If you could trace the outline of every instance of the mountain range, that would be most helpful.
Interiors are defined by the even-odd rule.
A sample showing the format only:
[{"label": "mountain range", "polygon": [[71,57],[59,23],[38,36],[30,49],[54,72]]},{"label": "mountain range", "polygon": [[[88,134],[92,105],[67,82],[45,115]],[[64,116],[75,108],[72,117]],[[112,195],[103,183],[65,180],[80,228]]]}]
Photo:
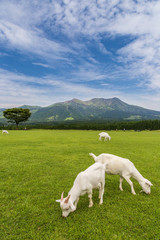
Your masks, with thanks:
[{"label": "mountain range", "polygon": [[[156,111],[147,109],[137,106],[128,104],[124,102],[117,98],[106,99],[102,98],[95,98],[88,101],[82,101],[78,99],[73,99],[69,101],[62,102],[53,104],[47,107],[34,106],[24,105],[19,108],[29,108],[32,113],[29,122],[42,122],[63,121],[88,121],[93,120],[97,121],[104,120],[141,120],[156,119],[160,119],[160,111]],[[2,111],[0,108],[0,116],[1,122],[3,119],[3,114],[4,108]]]}]

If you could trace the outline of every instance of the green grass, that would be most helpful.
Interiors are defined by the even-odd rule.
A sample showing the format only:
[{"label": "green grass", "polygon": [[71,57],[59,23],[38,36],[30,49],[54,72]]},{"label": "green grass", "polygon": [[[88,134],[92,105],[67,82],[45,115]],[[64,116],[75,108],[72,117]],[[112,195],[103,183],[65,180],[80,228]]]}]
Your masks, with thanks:
[{"label": "green grass", "polygon": [[[0,240],[31,240],[29,239],[41,240],[52,239],[61,240],[80,239],[78,240],[95,239],[100,240],[123,239],[160,239],[160,228],[159,228],[160,216],[160,131],[131,132],[113,131],[109,132],[112,138],[110,142],[102,142],[98,141],[98,131],[31,130],[32,131],[10,131],[10,135],[0,135],[0,235]],[[119,176],[106,175],[106,181],[104,199],[103,205],[99,205],[98,194],[98,190],[94,190],[93,197],[94,204],[92,208],[88,208],[88,199],[87,195],[81,197],[76,211],[72,213],[64,220],[61,216],[61,210],[59,204],[54,201],[59,198],[63,190],[65,197],[72,186],[74,180],[79,172],[84,170],[95,162],[89,155],[90,151],[97,155],[101,153],[109,153],[128,158],[133,162],[142,175],[148,179],[153,183],[152,192],[149,196],[140,192],[141,188],[139,184],[133,179],[134,187],[137,195],[132,195],[130,191],[130,186],[124,180],[123,185],[124,191],[120,193],[119,186]]]}]

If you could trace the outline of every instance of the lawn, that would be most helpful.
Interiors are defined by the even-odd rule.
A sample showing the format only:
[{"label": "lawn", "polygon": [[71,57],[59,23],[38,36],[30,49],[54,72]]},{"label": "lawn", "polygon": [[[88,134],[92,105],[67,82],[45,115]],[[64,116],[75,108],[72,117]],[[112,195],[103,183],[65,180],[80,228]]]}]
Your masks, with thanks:
[{"label": "lawn", "polygon": [[[128,131],[110,131],[111,142],[102,142],[98,141],[98,135],[99,131],[53,130],[29,130],[27,131],[9,131],[9,135],[0,134],[0,144],[1,148],[0,155],[0,239],[3,240],[53,240],[76,240],[99,239],[103,240],[122,239],[149,239],[160,240],[160,229],[159,225],[160,219],[160,131],[144,131],[140,132]],[[142,175],[153,183],[151,195],[140,193],[141,188],[138,182],[133,179],[134,187],[137,194],[133,196],[130,191],[130,187],[126,181],[123,182],[123,193],[119,189],[119,176],[106,175],[106,181],[103,205],[99,205],[98,194],[98,190],[94,190],[93,197],[94,204],[92,208],[88,208],[88,199],[87,195],[80,197],[79,203],[76,211],[72,213],[65,219],[61,217],[61,210],[59,204],[54,201],[60,197],[63,190],[65,197],[72,186],[74,180],[79,172],[84,170],[94,163],[93,159],[89,155],[90,151],[97,155],[106,152],[130,159],[135,165]]]}]

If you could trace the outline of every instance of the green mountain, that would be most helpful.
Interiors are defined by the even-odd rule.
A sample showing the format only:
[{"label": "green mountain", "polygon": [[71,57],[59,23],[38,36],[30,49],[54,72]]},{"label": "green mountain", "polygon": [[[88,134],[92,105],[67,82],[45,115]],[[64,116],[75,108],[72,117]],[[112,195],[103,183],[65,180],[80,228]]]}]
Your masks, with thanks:
[{"label": "green mountain", "polygon": [[[47,107],[33,106],[24,105],[20,108],[29,108],[32,113],[31,117],[29,121],[32,122],[41,122],[62,121],[73,120],[77,121],[98,120],[139,120],[156,119],[160,119],[160,112],[143,108],[138,106],[130,105],[124,102],[117,98],[106,99],[102,98],[95,98],[88,101],[82,101],[78,99],[73,99],[69,101],[62,102],[53,104]],[[1,122],[2,120],[3,112],[0,110]]]},{"label": "green mountain", "polygon": [[37,106],[23,105],[18,108],[21,108],[26,109],[26,108],[30,109],[30,111],[32,114],[36,112],[37,111],[43,107]]},{"label": "green mountain", "polygon": [[141,107],[130,105],[124,102],[117,98],[108,99],[100,98],[95,98],[88,101],[82,101],[78,99],[73,99],[69,101],[54,104],[47,107],[40,108],[36,112],[31,115],[31,121],[46,122],[51,121],[82,120],[120,120],[153,119],[160,119],[160,112],[151,110],[145,109]]}]

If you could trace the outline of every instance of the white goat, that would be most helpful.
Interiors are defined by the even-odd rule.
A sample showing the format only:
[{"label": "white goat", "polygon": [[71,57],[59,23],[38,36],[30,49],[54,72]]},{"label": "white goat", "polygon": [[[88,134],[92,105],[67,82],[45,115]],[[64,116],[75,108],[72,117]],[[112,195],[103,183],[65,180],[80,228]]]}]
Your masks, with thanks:
[{"label": "white goat", "polygon": [[62,199],[56,200],[56,202],[60,202],[60,206],[62,210],[62,217],[66,217],[70,214],[68,213],[75,211],[79,200],[79,197],[87,193],[88,194],[89,202],[89,207],[93,207],[92,194],[92,189],[97,188],[99,188],[99,197],[100,201],[99,204],[103,204],[103,199],[105,180],[105,165],[100,163],[95,163],[88,168],[84,171],[79,173],[76,178],[73,185],[66,198],[63,198],[63,193],[62,191],[61,198]]},{"label": "white goat", "polygon": [[111,138],[108,133],[104,132],[100,132],[102,133],[99,133],[99,140],[102,140],[103,137],[105,142],[108,138],[109,142],[111,139]]},{"label": "white goat", "polygon": [[8,134],[10,133],[6,130],[2,130],[2,135],[4,133]]},{"label": "white goat", "polygon": [[121,191],[123,191],[122,184],[123,178],[128,182],[131,187],[131,192],[132,194],[136,194],[134,189],[132,181],[131,182],[130,177],[132,177],[138,181],[143,190],[146,194],[150,194],[151,193],[151,189],[152,183],[148,180],[143,177],[139,172],[131,161],[127,159],[123,158],[110,154],[100,154],[100,155],[96,157],[93,153],[88,154],[93,157],[95,161],[95,162],[99,162],[103,164],[106,164],[106,173],[116,175],[120,175],[120,183],[119,187]]}]

